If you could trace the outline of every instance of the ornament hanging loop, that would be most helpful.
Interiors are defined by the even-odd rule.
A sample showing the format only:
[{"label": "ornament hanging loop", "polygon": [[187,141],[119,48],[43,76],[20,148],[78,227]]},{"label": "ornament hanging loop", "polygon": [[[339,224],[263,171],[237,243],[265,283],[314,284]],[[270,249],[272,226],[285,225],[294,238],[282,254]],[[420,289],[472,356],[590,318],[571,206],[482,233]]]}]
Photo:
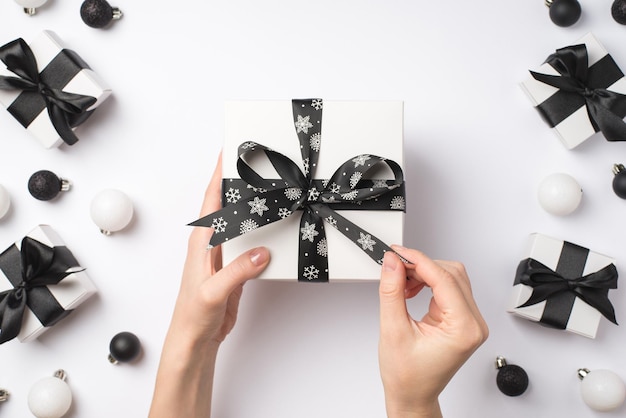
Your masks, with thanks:
[{"label": "ornament hanging loop", "polygon": [[53,377],[57,378],[63,381],[66,381],[67,377],[67,376],[66,372],[62,369],[58,369],[53,375]]},{"label": "ornament hanging loop", "polygon": [[586,368],[580,368],[579,370],[578,368],[577,374],[580,380],[583,380],[590,372],[590,370]]}]

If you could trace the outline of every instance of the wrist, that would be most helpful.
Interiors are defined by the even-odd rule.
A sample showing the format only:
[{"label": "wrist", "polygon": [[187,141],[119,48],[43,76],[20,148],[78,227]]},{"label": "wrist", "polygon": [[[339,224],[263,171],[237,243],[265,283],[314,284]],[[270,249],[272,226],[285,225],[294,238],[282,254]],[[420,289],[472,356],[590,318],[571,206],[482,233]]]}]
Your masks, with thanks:
[{"label": "wrist", "polygon": [[436,399],[433,401],[421,403],[417,403],[410,405],[396,405],[391,402],[387,401],[386,406],[387,414],[388,418],[442,418],[442,415],[438,400]]}]

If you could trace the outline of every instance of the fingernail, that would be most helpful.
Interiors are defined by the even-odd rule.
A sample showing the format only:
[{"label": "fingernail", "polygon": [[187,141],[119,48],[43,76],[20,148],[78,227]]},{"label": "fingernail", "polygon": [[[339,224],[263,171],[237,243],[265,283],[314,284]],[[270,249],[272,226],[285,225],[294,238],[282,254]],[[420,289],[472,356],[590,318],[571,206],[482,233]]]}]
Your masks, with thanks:
[{"label": "fingernail", "polygon": [[397,267],[397,258],[390,252],[386,252],[383,259],[383,270],[388,271],[395,271]]},{"label": "fingernail", "polygon": [[263,264],[267,261],[268,257],[268,253],[266,249],[262,247],[260,247],[252,250],[249,255],[250,256],[250,260],[255,266],[259,266]]}]

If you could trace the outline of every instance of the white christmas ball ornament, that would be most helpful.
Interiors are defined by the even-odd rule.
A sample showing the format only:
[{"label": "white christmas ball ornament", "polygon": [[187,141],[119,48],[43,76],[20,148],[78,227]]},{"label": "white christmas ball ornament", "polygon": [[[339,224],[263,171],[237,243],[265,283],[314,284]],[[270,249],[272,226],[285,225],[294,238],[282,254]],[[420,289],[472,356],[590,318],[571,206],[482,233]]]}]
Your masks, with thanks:
[{"label": "white christmas ball ornament", "polygon": [[17,4],[18,4],[23,7],[25,13],[29,15],[33,15],[36,13],[36,9],[44,5],[48,0],[15,0]]},{"label": "white christmas ball ornament", "polygon": [[63,371],[59,369],[54,376],[41,379],[32,386],[28,395],[28,406],[33,415],[38,418],[61,418],[67,413],[71,406],[72,400],[72,394],[68,384],[64,381],[65,375]]},{"label": "white christmas ball ornament", "polygon": [[578,208],[582,198],[582,189],[576,180],[570,175],[563,173],[555,173],[546,177],[540,184],[538,190],[538,199],[542,208],[553,215],[564,216],[569,214]]},{"label": "white christmas ball ornament", "polygon": [[92,220],[100,229],[103,234],[108,235],[114,232],[124,229],[130,222],[133,216],[133,204],[129,197],[121,191],[116,189],[106,189],[97,194],[93,199],[91,203],[91,207],[90,211]]},{"label": "white christmas ball ornament", "polygon": [[0,219],[4,217],[8,212],[11,205],[10,197],[8,191],[1,184],[0,186]]},{"label": "white christmas ball ornament", "polygon": [[626,398],[626,387],[624,383],[618,375],[611,371],[602,369],[590,371],[587,369],[579,369],[578,372],[579,377],[582,381],[581,386],[581,395],[585,403],[591,408],[597,411],[605,412],[614,410],[620,407],[624,402]]}]

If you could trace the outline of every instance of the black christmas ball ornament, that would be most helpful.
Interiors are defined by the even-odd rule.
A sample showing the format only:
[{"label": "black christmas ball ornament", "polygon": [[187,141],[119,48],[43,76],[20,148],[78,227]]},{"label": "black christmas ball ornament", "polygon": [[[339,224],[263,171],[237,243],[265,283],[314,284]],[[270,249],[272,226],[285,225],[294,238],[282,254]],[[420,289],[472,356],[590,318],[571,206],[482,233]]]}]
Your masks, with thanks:
[{"label": "black christmas ball ornament", "polygon": [[109,347],[110,353],[108,357],[109,361],[113,364],[117,364],[119,362],[130,362],[137,358],[141,350],[141,345],[140,341],[136,335],[130,332],[120,332],[113,337]]},{"label": "black christmas ball ornament", "polygon": [[498,356],[496,359],[496,368],[499,370],[496,378],[496,383],[499,390],[504,394],[508,396],[518,396],[524,393],[528,387],[529,381],[528,376],[524,369],[516,365],[508,365],[504,357]]},{"label": "black christmas ball ornament", "polygon": [[624,164],[614,164],[613,169],[613,173],[614,175],[612,183],[612,187],[616,195],[622,199],[626,199],[626,170]]},{"label": "black christmas ball ornament", "polygon": [[626,0],[615,0],[612,5],[611,10],[611,14],[614,20],[619,24],[626,25]]},{"label": "black christmas ball ornament", "polygon": [[54,198],[62,191],[68,191],[71,185],[68,180],[60,178],[52,172],[47,170],[40,170],[31,175],[28,182],[28,190],[33,197],[39,200],[48,201]]},{"label": "black christmas ball ornament", "polygon": [[568,27],[574,25],[580,18],[582,11],[580,4],[577,0],[546,0],[545,3],[549,8],[549,16],[553,23],[561,27]]},{"label": "black christmas ball ornament", "polygon": [[113,20],[119,20],[123,15],[122,11],[116,7],[111,7],[109,3],[105,0],[86,0],[81,4],[80,13],[82,19],[85,24],[93,28],[102,28],[107,26]]}]

